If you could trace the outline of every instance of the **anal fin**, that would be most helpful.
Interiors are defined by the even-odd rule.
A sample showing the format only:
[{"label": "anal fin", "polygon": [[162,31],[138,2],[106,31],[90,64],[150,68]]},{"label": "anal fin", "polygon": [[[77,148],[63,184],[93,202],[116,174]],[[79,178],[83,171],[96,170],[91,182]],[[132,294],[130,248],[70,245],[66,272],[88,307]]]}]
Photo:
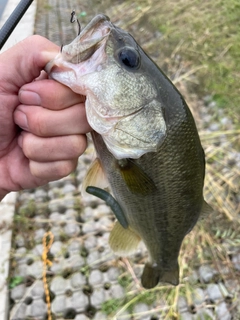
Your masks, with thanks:
[{"label": "anal fin", "polygon": [[119,255],[125,254],[129,254],[135,251],[141,239],[129,226],[127,229],[124,229],[118,221],[117,221],[114,226],[110,234],[109,240],[109,244],[114,253],[118,254]]}]

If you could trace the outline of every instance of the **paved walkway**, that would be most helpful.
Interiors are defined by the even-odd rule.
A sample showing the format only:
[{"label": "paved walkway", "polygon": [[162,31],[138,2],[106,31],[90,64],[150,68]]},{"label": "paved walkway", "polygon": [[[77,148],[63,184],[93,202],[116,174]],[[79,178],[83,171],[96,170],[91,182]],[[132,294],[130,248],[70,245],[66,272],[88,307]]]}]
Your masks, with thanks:
[{"label": "paved walkway", "polygon": [[[169,319],[166,315],[171,313],[173,302],[183,320],[209,319],[216,320],[231,320],[231,310],[237,310],[232,298],[239,299],[239,279],[228,278],[228,273],[224,273],[213,265],[209,265],[207,261],[196,270],[186,270],[188,266],[184,264],[184,271],[187,275],[178,288],[174,289],[170,286],[160,286],[149,292],[144,291],[139,284],[139,279],[146,257],[146,252],[142,246],[130,260],[116,258],[109,249],[108,238],[114,220],[109,209],[106,205],[92,197],[81,199],[80,194],[81,184],[87,168],[93,159],[91,147],[79,160],[79,164],[75,173],[59,181],[53,182],[44,187],[9,195],[0,205],[0,263],[2,272],[0,276],[0,320],[47,319],[47,307],[43,282],[43,272],[42,253],[44,249],[43,239],[46,231],[51,231],[54,236],[54,241],[47,256],[53,263],[47,267],[46,275],[50,290],[51,308],[53,319],[98,320],[111,319],[152,320]],[[106,12],[100,2],[92,0],[87,2],[76,0],[38,0],[37,11],[35,1],[6,45],[5,49],[33,32],[46,37],[59,45],[68,43],[77,35],[77,25],[69,22],[72,9],[81,13],[81,23],[86,24],[96,13],[105,12],[113,19],[130,19],[125,15],[124,2],[116,4],[117,8],[110,6]],[[240,270],[240,254],[237,247],[232,252],[235,269]],[[10,14],[16,5],[16,0],[9,0],[2,20]],[[140,41],[144,42],[152,40],[152,33],[141,29]],[[11,272],[7,283],[10,248],[12,256]],[[10,242],[12,229],[15,230],[14,242]],[[11,229],[14,211],[15,215],[14,225]],[[8,300],[8,282],[11,287]]]}]

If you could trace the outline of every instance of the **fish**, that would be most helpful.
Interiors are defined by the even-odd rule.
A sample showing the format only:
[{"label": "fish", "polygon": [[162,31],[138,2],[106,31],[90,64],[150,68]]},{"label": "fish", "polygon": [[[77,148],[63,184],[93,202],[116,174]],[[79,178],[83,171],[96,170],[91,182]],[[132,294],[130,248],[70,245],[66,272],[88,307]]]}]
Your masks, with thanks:
[{"label": "fish", "polygon": [[179,267],[178,258],[183,239],[192,229],[200,217],[210,214],[212,210],[205,200],[203,194],[205,170],[205,157],[194,119],[183,97],[170,80],[138,44],[129,33],[114,25],[106,15],[98,13],[71,43],[64,46],[55,58],[48,63],[45,69],[51,78],[69,87],[75,92],[86,96],[85,108],[88,121],[93,130],[91,134],[97,157],[88,172],[83,185],[84,190],[104,200],[112,209],[117,218],[109,237],[109,244],[113,251],[120,255],[127,255],[135,251],[140,241],[144,242],[148,252],[148,259],[144,267],[141,279],[142,286],[147,289],[153,288],[160,283],[168,283],[175,286],[179,284]]}]

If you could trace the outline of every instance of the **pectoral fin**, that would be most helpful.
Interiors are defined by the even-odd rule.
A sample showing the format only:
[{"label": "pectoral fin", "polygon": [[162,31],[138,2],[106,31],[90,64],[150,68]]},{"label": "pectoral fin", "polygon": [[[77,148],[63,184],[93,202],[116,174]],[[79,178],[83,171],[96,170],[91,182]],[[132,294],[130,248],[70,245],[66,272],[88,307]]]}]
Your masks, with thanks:
[{"label": "pectoral fin", "polygon": [[122,228],[122,227],[119,222],[116,222],[110,234],[109,240],[109,244],[111,248],[114,252],[115,253],[119,255],[125,254],[129,254],[135,251],[141,239],[129,226],[127,229]]},{"label": "pectoral fin", "polygon": [[118,167],[122,176],[122,177],[130,191],[131,192],[135,194],[144,195],[144,196],[152,193],[156,191],[156,187],[153,181],[152,180],[142,169],[134,160],[128,159],[122,159],[117,161]]},{"label": "pectoral fin", "polygon": [[82,195],[84,195],[88,186],[95,186],[104,189],[108,187],[109,185],[109,183],[106,177],[101,164],[100,160],[97,157],[92,164],[90,166],[84,179],[81,187],[81,191]]}]

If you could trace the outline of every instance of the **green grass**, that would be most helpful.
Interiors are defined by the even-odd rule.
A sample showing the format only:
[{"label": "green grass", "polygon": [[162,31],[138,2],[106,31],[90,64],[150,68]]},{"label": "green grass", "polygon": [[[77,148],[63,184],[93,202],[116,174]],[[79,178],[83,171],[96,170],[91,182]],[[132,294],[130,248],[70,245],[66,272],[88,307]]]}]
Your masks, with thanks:
[{"label": "green grass", "polygon": [[[188,82],[191,91],[201,96],[210,94],[219,107],[224,108],[225,112],[234,120],[235,124],[239,126],[240,114],[240,88],[239,84],[240,78],[240,30],[239,26],[240,8],[240,0],[168,0],[138,0],[130,3],[129,1],[122,2],[110,1],[112,8],[106,13],[121,26],[131,32],[141,44],[153,57],[157,64],[165,70],[168,76],[174,78],[185,75],[184,80]],[[150,35],[146,37],[146,29],[150,30]],[[158,31],[159,37],[155,36]]]}]

